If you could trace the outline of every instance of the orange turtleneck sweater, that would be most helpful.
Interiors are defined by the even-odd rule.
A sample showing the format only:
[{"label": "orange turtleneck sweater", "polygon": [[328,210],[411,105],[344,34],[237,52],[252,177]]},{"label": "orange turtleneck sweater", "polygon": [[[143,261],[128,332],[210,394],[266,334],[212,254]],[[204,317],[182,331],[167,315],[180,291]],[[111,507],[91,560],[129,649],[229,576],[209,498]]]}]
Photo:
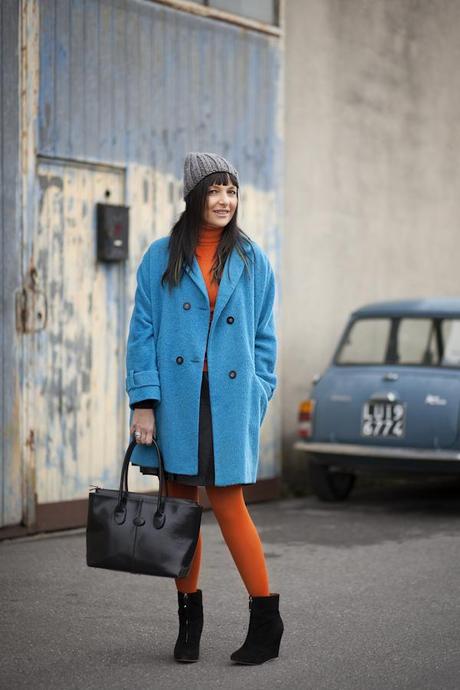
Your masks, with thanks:
[{"label": "orange turtleneck sweater", "polygon": [[[195,250],[195,254],[203,276],[208,292],[210,304],[210,316],[209,327],[210,327],[212,319],[219,286],[217,282],[213,280],[211,271],[218,245],[220,241],[223,230],[223,228],[215,228],[203,225],[200,229],[198,243]],[[208,371],[207,358],[205,354],[203,371]]]}]

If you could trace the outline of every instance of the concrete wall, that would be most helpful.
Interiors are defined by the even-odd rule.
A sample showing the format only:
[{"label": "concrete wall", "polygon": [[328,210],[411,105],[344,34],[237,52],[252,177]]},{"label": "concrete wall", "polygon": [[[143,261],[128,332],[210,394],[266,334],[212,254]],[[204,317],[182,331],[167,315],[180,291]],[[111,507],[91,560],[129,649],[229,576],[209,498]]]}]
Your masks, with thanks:
[{"label": "concrete wall", "polygon": [[389,298],[458,295],[460,291],[459,271],[460,243],[459,147],[460,141],[460,90],[457,83],[460,60],[460,4],[454,0],[290,0],[286,4],[286,145],[285,230],[283,250],[283,373],[282,386],[285,472],[300,486],[304,483],[305,459],[290,449],[296,433],[297,403],[307,395],[312,375],[325,369],[350,310],[368,302]]}]

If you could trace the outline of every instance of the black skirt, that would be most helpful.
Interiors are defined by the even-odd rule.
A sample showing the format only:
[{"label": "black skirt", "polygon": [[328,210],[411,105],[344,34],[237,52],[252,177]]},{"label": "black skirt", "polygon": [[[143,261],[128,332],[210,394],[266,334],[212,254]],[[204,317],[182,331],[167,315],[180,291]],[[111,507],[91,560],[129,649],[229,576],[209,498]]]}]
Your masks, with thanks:
[{"label": "black skirt", "polygon": [[[198,486],[215,485],[214,457],[210,399],[209,391],[208,372],[203,370],[201,386],[199,424],[198,472],[198,475],[187,475],[165,472],[166,479],[189,485]],[[140,466],[141,473],[145,474],[158,476],[158,468]]]}]

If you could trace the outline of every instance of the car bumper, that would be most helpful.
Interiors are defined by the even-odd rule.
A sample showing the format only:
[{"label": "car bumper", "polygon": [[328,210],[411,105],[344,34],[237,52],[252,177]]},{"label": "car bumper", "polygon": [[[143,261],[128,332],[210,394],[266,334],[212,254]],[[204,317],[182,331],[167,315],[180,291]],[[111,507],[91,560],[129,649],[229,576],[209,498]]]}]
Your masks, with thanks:
[{"label": "car bumper", "polygon": [[299,440],[292,445],[294,449],[310,453],[315,456],[315,460],[323,464],[332,464],[351,468],[374,469],[380,469],[386,471],[410,471],[434,473],[460,473],[460,450],[444,450],[422,449],[403,447],[389,447],[340,443],[314,442]]}]

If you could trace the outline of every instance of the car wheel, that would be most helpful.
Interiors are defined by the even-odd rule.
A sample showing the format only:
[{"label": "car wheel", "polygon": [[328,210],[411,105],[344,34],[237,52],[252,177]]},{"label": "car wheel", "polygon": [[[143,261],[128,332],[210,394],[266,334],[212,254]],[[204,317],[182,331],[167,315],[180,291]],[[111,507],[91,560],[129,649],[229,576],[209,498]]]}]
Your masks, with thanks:
[{"label": "car wheel", "polygon": [[320,464],[314,461],[309,461],[309,476],[312,489],[316,496],[324,501],[336,501],[345,500],[352,490],[355,480],[355,474],[337,471],[331,471],[330,466]]}]

